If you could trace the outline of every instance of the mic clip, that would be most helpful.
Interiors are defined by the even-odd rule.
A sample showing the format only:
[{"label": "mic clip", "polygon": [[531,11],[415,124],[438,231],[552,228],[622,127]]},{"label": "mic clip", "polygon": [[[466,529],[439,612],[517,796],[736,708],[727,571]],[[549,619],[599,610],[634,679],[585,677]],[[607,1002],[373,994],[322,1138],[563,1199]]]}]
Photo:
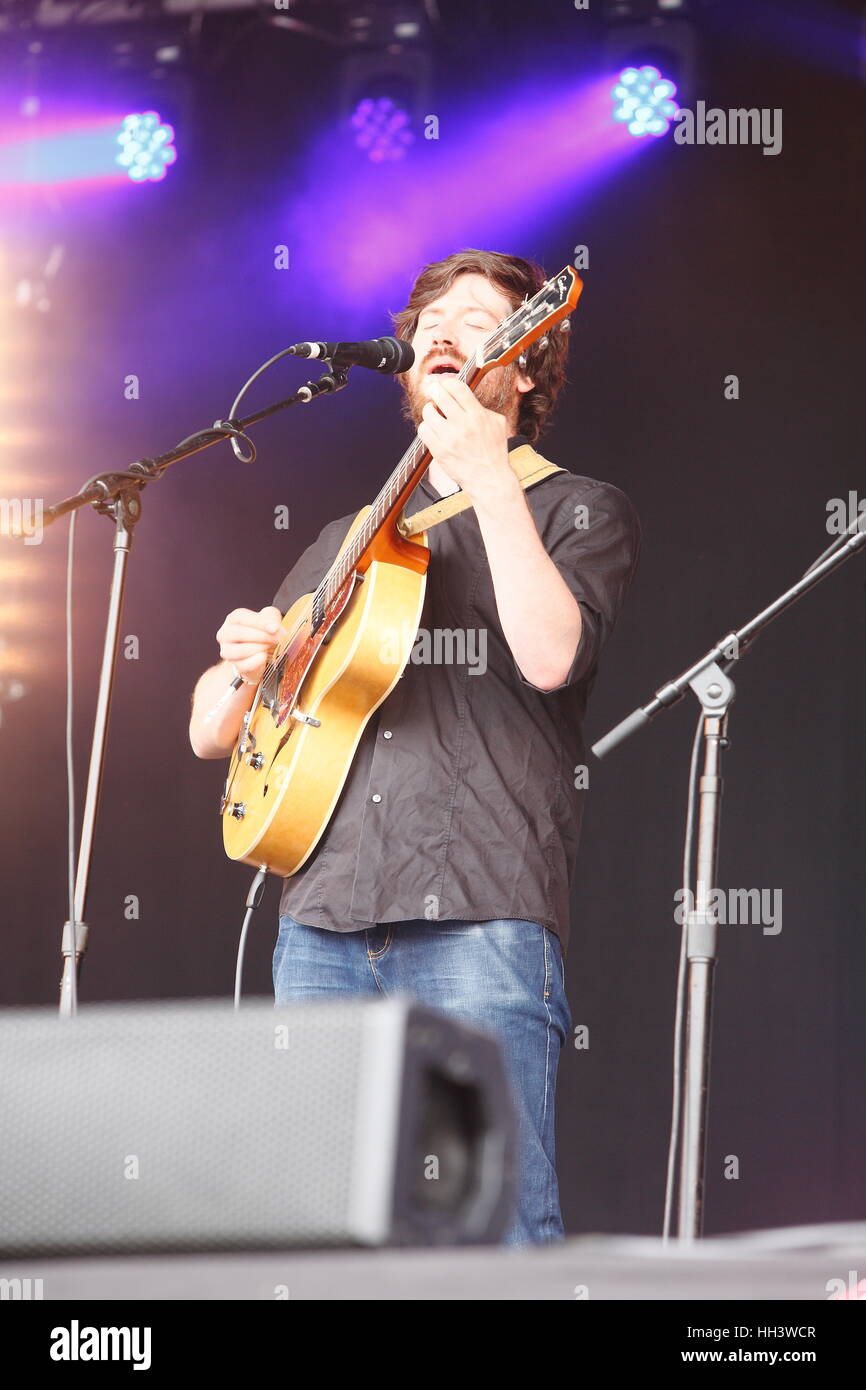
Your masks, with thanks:
[{"label": "mic clip", "polygon": [[[314,382],[310,382],[301,388],[298,393],[302,403],[307,403],[318,396],[324,394],[333,394],[342,389],[347,385],[350,366],[336,367],[331,366],[331,370],[325,373]],[[326,362],[330,365],[330,359],[320,359]]]}]

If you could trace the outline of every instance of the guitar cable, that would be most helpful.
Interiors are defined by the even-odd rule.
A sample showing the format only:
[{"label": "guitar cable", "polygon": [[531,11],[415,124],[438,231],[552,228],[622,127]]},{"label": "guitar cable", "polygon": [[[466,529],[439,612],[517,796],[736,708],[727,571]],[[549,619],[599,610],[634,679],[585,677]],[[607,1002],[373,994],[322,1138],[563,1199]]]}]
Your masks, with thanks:
[{"label": "guitar cable", "polygon": [[269,871],[266,866],[261,866],[253,880],[246,899],[246,911],[239,939],[236,965],[234,997],[234,1012],[239,1011],[241,995],[243,963],[247,937],[253,913],[260,905],[264,896],[266,880]]}]

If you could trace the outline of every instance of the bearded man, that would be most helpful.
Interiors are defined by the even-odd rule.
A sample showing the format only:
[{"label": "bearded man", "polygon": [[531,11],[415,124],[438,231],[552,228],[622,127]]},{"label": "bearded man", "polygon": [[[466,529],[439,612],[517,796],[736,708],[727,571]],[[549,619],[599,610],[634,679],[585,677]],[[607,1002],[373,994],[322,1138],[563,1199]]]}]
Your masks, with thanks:
[{"label": "bearded man", "polygon": [[[613,485],[561,469],[524,490],[509,455],[535,445],[564,381],[568,335],[555,329],[516,361],[488,372],[474,392],[455,375],[471,354],[545,278],[539,267],[516,256],[464,250],[422,270],[394,327],[414,348],[414,366],[401,377],[407,413],[433,459],[405,509],[406,517],[461,489],[472,505],[428,532],[430,558],[421,631],[471,634],[472,661],[413,659],[366,726],[338,805],[314,853],[283,885],[273,971],[276,1002],[409,991],[421,1002],[493,1032],[502,1046],[520,1125],[517,1202],[506,1243],[544,1242],[563,1237],[555,1163],[554,1102],[559,1052],[572,1029],[563,966],[585,785],[582,722],[601,654],[634,575],[640,546],[640,526],[629,499]],[[317,589],[354,520],[354,514],[330,522],[285,577],[269,607],[232,610],[217,633],[221,662],[202,675],[194,695],[189,738],[198,757],[229,757],[279,633],[280,617],[300,596]],[[205,720],[234,675],[245,681],[215,720]]]}]

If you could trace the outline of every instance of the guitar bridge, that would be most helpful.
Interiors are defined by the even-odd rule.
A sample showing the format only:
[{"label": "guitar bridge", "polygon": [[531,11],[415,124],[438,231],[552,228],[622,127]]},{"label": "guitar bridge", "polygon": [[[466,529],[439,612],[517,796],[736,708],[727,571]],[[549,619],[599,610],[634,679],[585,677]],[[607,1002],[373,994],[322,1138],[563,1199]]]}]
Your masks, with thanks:
[{"label": "guitar bridge", "polygon": [[243,717],[242,733],[238,748],[239,755],[243,756],[247,751],[256,747],[257,740],[250,730],[251,715],[251,711],[246,711]]}]

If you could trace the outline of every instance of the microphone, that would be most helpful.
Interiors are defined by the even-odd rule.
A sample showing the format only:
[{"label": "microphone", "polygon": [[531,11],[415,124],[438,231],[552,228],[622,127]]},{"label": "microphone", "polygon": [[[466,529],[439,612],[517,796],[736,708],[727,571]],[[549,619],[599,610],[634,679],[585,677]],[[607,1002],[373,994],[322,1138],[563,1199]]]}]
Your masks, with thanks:
[{"label": "microphone", "polygon": [[305,358],[325,359],[335,368],[357,365],[388,374],[404,373],[413,365],[415,358],[414,350],[407,342],[392,336],[358,342],[304,342],[293,345],[286,350],[290,354]]}]

